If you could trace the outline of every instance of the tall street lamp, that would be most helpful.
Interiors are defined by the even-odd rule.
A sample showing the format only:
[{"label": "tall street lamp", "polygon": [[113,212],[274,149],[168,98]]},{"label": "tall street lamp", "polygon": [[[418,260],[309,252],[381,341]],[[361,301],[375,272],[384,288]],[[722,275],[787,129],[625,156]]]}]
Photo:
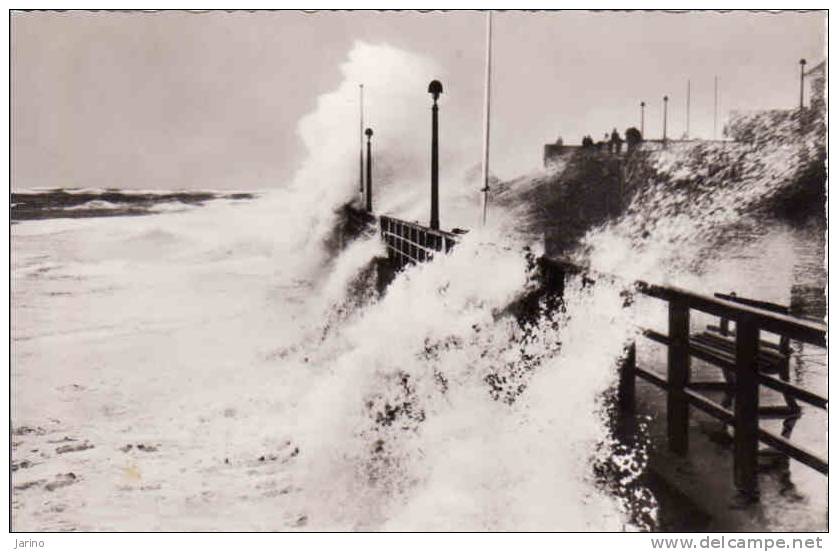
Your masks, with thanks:
[{"label": "tall street lamp", "polygon": [[799,108],[802,110],[804,107],[804,80],[806,60],[801,58],[799,62],[800,66],[800,76],[799,99]]},{"label": "tall street lamp", "polygon": [[432,133],[431,156],[431,202],[430,225],[431,229],[439,229],[439,208],[438,187],[439,189],[438,174],[439,170],[438,163],[438,108],[437,101],[443,90],[442,85],[439,80],[434,80],[429,83],[428,92],[433,96],[432,117]]},{"label": "tall street lamp", "polygon": [[367,140],[366,176],[366,210],[368,213],[372,213],[372,166],[371,143],[371,139],[373,135],[373,132],[371,128],[366,128],[365,133]]}]

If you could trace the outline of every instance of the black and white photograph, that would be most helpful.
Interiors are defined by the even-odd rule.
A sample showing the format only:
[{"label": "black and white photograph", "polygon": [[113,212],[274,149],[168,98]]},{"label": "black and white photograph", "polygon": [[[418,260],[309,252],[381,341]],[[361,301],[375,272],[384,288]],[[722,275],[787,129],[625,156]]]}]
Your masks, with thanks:
[{"label": "black and white photograph", "polygon": [[636,549],[738,548],[736,539],[762,534],[749,549],[821,549],[829,533],[827,302],[828,10],[569,10],[558,9],[223,9],[9,9],[9,548],[48,548],[56,533],[651,533]]}]

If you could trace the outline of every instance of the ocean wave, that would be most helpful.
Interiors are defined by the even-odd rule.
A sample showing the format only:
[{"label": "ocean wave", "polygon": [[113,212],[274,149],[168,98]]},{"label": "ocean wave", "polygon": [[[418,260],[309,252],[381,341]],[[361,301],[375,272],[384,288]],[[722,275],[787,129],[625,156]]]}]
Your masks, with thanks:
[{"label": "ocean wave", "polygon": [[203,206],[208,202],[220,200],[235,201],[254,199],[258,195],[253,192],[220,192],[196,190],[184,191],[153,191],[75,188],[71,189],[58,188],[17,191],[11,193],[11,220],[22,220],[56,218],[73,218],[124,215],[138,215],[181,211],[190,207]]}]

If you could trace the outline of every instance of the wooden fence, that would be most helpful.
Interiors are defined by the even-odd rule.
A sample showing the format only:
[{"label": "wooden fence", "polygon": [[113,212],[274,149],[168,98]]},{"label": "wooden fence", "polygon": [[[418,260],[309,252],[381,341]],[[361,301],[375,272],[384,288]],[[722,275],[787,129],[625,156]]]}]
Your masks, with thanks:
[{"label": "wooden fence", "polygon": [[[618,398],[621,408],[633,409],[635,398],[635,382],[638,377],[666,391],[666,417],[668,445],[677,454],[687,454],[689,438],[689,408],[694,407],[734,428],[734,483],[745,493],[757,493],[758,447],[760,442],[824,474],[828,474],[828,460],[783,436],[760,427],[759,390],[763,386],[825,411],[828,403],[827,398],[759,369],[765,343],[760,340],[761,331],[779,335],[781,344],[790,339],[825,348],[827,328],[824,324],[794,317],[772,308],[770,304],[727,296],[708,296],[675,287],[635,282],[629,285],[642,294],[668,303],[668,331],[667,335],[651,330],[642,331],[644,337],[668,347],[666,376],[637,365],[634,343],[629,346],[620,372]],[[457,234],[437,230],[386,216],[379,216],[380,234],[387,247],[388,256],[399,270],[406,265],[431,260],[436,253],[449,251],[458,241]],[[690,332],[690,314],[693,310],[720,317],[725,334],[734,339],[729,351],[713,347],[694,339]],[[581,267],[560,260],[541,258],[539,263],[545,285],[558,293],[562,293],[567,274],[585,272]],[[703,360],[719,367],[729,376],[726,382],[691,382],[691,358]],[[699,392],[709,390],[732,390],[733,408],[715,402]],[[729,322],[735,323],[735,333],[728,329]],[[599,275],[613,280],[619,278],[609,275]],[[588,272],[585,277],[599,277]]]},{"label": "wooden fence", "polygon": [[[644,337],[668,347],[666,376],[636,365],[634,344],[630,345],[621,368],[618,401],[623,408],[631,408],[634,402],[635,380],[638,376],[667,392],[666,418],[668,443],[671,451],[684,455],[688,449],[689,407],[694,407],[734,428],[734,481],[738,489],[747,493],[757,493],[758,447],[760,442],[828,476],[828,460],[783,436],[759,426],[760,412],[759,397],[760,385],[820,409],[827,410],[827,398],[760,370],[761,341],[760,332],[767,332],[822,348],[826,347],[827,325],[760,308],[759,302],[751,301],[747,304],[727,298],[703,295],[675,287],[636,282],[633,287],[641,293],[668,303],[668,335],[647,329],[642,332]],[[690,314],[693,310],[720,317],[735,324],[735,342],[731,355],[690,339]],[[691,357],[719,366],[731,376],[730,382],[691,382]],[[552,279],[562,281],[567,273],[581,272],[581,268],[561,261],[543,260],[542,266],[553,272]],[[717,403],[699,392],[723,387],[733,391],[733,409]]]}]

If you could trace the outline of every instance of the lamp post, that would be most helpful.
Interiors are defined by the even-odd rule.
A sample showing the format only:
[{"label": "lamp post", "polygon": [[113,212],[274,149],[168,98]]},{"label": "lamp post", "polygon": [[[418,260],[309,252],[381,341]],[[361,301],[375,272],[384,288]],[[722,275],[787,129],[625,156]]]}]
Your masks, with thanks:
[{"label": "lamp post", "polygon": [[686,110],[686,124],[685,137],[689,140],[690,130],[690,119],[691,97],[691,82],[688,78],[687,83]]},{"label": "lamp post", "polygon": [[437,102],[438,98],[443,91],[442,85],[439,80],[434,80],[429,83],[428,92],[433,96],[432,117],[432,133],[431,156],[431,202],[430,225],[431,229],[439,229],[439,206],[438,189],[439,185],[438,178],[438,107]]},{"label": "lamp post", "polygon": [[666,142],[667,138],[667,118],[668,100],[668,96],[665,95],[663,98],[663,141]]},{"label": "lamp post", "polygon": [[645,136],[645,101],[641,101],[640,106],[641,121],[640,122],[641,129],[640,130],[641,136]]},{"label": "lamp post", "polygon": [[799,62],[800,66],[800,76],[799,99],[799,108],[802,110],[804,107],[804,79],[806,60],[801,58]]},{"label": "lamp post", "polygon": [[718,114],[718,96],[719,98],[718,89],[718,76],[714,76],[714,106],[713,111],[714,115],[713,124],[713,139],[716,140],[717,138]]},{"label": "lamp post", "polygon": [[366,210],[368,213],[372,213],[372,174],[371,170],[372,166],[371,145],[371,137],[373,136],[373,132],[371,128],[366,128],[365,133],[367,140],[366,176]]},{"label": "lamp post", "polygon": [[363,197],[364,191],[364,147],[363,143],[364,139],[363,137],[364,121],[364,100],[363,89],[364,85],[360,83],[359,88],[360,96],[359,100],[360,112],[359,139],[360,137],[359,158],[359,192]]}]

